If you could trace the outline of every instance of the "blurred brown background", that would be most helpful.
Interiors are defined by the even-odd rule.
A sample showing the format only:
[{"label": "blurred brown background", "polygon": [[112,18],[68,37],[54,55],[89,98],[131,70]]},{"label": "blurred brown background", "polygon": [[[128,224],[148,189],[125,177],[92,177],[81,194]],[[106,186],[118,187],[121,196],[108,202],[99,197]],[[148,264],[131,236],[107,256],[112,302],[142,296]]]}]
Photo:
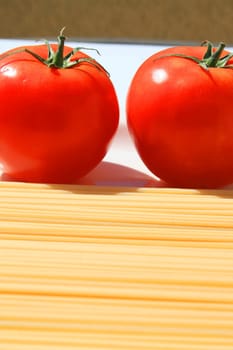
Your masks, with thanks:
[{"label": "blurred brown background", "polygon": [[126,41],[159,42],[163,41],[200,42],[205,39],[215,42],[223,41],[229,44],[233,44],[233,0],[0,0],[0,37],[5,38],[55,38],[62,27],[66,26],[66,34],[70,39],[105,40]]}]

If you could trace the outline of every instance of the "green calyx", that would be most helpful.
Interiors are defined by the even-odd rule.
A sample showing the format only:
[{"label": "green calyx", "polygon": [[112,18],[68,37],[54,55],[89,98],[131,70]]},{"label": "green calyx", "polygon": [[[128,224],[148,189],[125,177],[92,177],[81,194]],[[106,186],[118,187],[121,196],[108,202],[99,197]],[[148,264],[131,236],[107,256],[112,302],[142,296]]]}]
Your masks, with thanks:
[{"label": "green calyx", "polygon": [[32,51],[27,48],[23,48],[18,50],[15,50],[8,54],[2,54],[0,60],[10,55],[21,52],[26,52],[31,55],[39,61],[44,64],[50,68],[61,69],[65,69],[73,67],[78,65],[84,62],[88,62],[97,68],[103,71],[108,75],[109,75],[105,68],[98,63],[91,57],[82,57],[77,59],[73,59],[74,55],[79,51],[84,50],[92,50],[96,52],[100,55],[99,51],[95,49],[90,48],[78,47],[71,50],[68,54],[64,56],[64,49],[66,37],[63,34],[65,27],[60,32],[60,33],[57,39],[58,41],[58,47],[56,51],[53,50],[49,42],[45,40],[48,50],[48,57],[44,58]]},{"label": "green calyx", "polygon": [[70,68],[82,62],[91,62],[92,64],[95,62],[94,59],[90,58],[80,58],[76,60],[71,60],[76,53],[81,50],[93,50],[97,52],[99,54],[98,50],[89,48],[88,49],[86,48],[80,47],[72,49],[65,57],[64,54],[64,49],[66,37],[63,34],[65,28],[63,28],[60,32],[60,33],[57,39],[58,41],[58,47],[56,52],[54,52],[49,42],[45,41],[46,44],[48,48],[48,57],[45,59],[38,55],[33,52],[26,49],[26,52],[30,53],[32,55],[44,64],[51,68],[56,68],[60,69],[65,68]]},{"label": "green calyx", "polygon": [[[208,68],[233,68],[233,65],[228,63],[231,58],[233,57],[233,53],[230,53],[224,56],[222,56],[223,51],[225,47],[225,44],[221,42],[215,51],[212,43],[208,41],[204,41],[201,45],[202,46],[207,46],[207,49],[202,59],[199,59],[196,57],[183,54],[174,54],[166,55],[166,58],[167,57],[171,56],[180,57],[192,60],[205,69],[208,70]],[[160,56],[161,58],[165,56]]]}]

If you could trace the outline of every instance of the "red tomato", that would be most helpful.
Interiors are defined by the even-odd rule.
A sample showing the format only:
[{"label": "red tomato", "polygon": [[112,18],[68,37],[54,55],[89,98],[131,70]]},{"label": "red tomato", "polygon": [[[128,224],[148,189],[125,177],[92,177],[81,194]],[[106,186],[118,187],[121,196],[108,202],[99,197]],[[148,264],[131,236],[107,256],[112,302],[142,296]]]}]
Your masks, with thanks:
[{"label": "red tomato", "polygon": [[[99,163],[106,153],[109,144],[116,131],[119,120],[119,111],[117,97],[113,86],[106,72],[94,61],[89,62],[89,56],[79,51],[72,56],[69,62],[81,59],[76,65],[66,68],[45,65],[27,52],[22,52],[20,47],[0,56],[0,162],[7,177],[13,180],[36,182],[59,183],[70,183],[85,175]],[[27,49],[46,59],[48,55],[48,45],[28,46]],[[64,55],[68,54],[72,49],[64,46]],[[58,50],[58,45],[51,45],[54,51]]]},{"label": "red tomato", "polygon": [[[151,172],[172,186],[179,187],[202,188],[216,188],[233,183],[233,69],[229,67],[232,62],[230,55],[225,63],[220,58],[230,53],[220,50],[217,65],[204,68],[192,58],[183,57],[183,55],[195,57],[205,65],[208,58],[202,59],[206,51],[205,47],[199,47],[174,47],[162,50],[146,60],[139,68],[134,77],[129,88],[127,100],[127,120],[129,129],[134,139],[136,147],[142,159]],[[213,49],[211,54],[206,54],[210,60],[217,50]]]}]

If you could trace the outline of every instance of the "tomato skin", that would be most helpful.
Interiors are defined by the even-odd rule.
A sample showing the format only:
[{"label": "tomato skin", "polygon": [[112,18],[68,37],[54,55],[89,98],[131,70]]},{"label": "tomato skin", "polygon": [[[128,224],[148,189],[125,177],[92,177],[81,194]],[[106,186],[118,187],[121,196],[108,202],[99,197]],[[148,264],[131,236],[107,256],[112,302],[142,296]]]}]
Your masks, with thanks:
[{"label": "tomato skin", "polygon": [[[83,62],[71,68],[62,69],[50,68],[45,65],[26,52],[20,52],[4,57],[0,62],[0,162],[3,166],[4,172],[9,179],[21,181],[55,183],[72,183],[92,170],[103,158],[107,151],[109,144],[117,129],[119,120],[119,110],[117,98],[113,85],[104,71],[87,62]],[[47,57],[47,46],[42,44],[37,46],[28,46],[27,48],[45,58]],[[73,59],[89,56],[79,51]],[[65,47],[64,54],[70,52],[71,48]],[[51,45],[55,51],[58,45]]]},{"label": "tomato skin", "polygon": [[[141,158],[151,172],[171,186],[193,188],[217,188],[233,183],[233,164],[232,160],[233,150],[233,70],[229,68],[209,68],[205,70],[192,60],[183,57],[167,56],[174,54],[184,54],[202,59],[207,48],[201,47],[173,47],[161,51],[148,58],[137,70],[129,87],[126,106],[127,114],[127,124]],[[229,53],[224,50],[223,55]]]}]

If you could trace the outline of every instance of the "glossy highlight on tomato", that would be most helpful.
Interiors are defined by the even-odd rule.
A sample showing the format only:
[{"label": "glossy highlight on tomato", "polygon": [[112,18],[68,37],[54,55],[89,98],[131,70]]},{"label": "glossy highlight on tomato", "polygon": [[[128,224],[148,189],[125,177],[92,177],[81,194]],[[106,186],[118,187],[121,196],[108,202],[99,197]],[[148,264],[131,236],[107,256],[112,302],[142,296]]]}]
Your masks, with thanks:
[{"label": "glossy highlight on tomato", "polygon": [[[61,34],[58,38],[60,43],[51,45],[46,44],[15,48],[0,56],[0,163],[7,178],[16,181],[53,183],[72,183],[89,172],[102,160],[117,129],[119,120],[119,110],[117,96],[113,85],[107,73],[101,65],[78,49],[72,52],[72,48],[64,46],[65,37]],[[59,55],[55,56],[59,50]]]},{"label": "glossy highlight on tomato", "polygon": [[206,46],[181,46],[164,49],[148,58],[139,68],[135,74],[129,88],[127,99],[127,124],[141,158],[151,172],[171,186],[193,188],[219,188],[233,183],[233,164],[232,160],[233,150],[233,67],[232,54],[225,50],[222,42],[217,50],[208,42]]}]

